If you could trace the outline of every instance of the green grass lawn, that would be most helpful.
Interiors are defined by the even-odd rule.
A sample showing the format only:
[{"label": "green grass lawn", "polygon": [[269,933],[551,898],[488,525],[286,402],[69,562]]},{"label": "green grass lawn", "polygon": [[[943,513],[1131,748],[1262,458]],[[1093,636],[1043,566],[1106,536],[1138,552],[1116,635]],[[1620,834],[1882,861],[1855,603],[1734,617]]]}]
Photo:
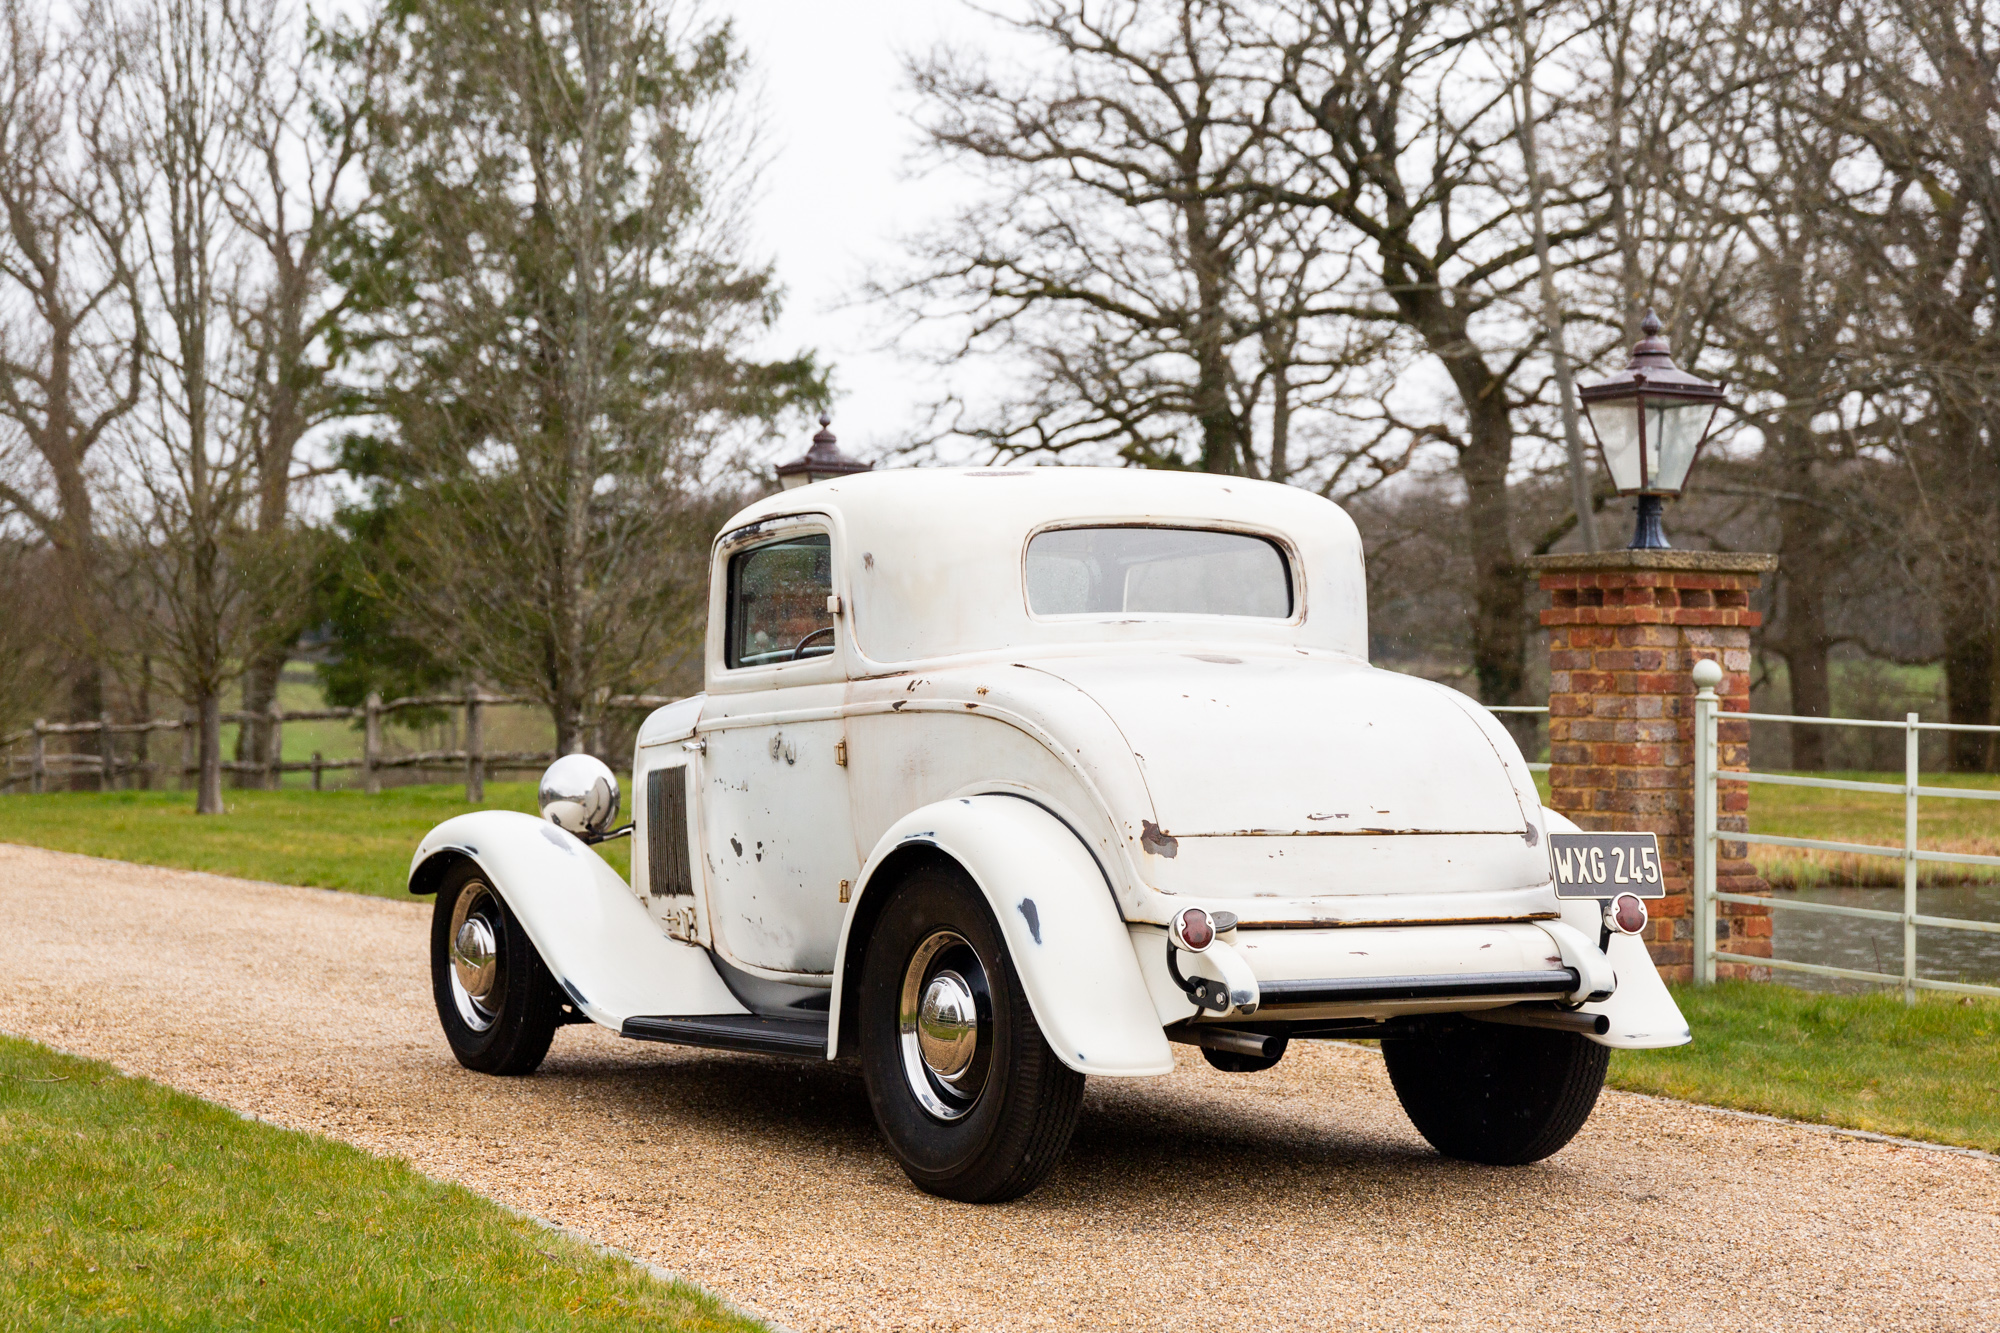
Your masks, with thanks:
[{"label": "green grass lawn", "polygon": [[[352,789],[322,792],[225,790],[225,815],[196,817],[191,794],[168,792],[61,793],[0,796],[0,841],[136,862],[212,872],[259,880],[353,891],[395,898],[405,897],[409,859],[424,834],[437,823],[471,809],[458,786],[393,787],[373,797]],[[535,812],[535,783],[488,783],[486,808]],[[617,839],[597,849],[622,876],[629,873],[629,839]]]},{"label": "green grass lawn", "polygon": [[546,1231],[459,1187],[434,1182],[404,1166],[329,1140],[248,1121],[221,1107],[19,1039],[0,1038],[0,1301],[0,1323],[10,1327],[89,1329],[257,1327],[387,1329],[649,1329],[745,1333],[762,1327],[687,1286],[659,1281],[643,1270]]},{"label": "green grass lawn", "polygon": [[1695,1041],[1677,1049],[1614,1052],[1610,1084],[1632,1091],[2000,1152],[2000,1002],[1982,998],[1923,995],[1913,1009],[1894,994],[1837,995],[1803,991],[1782,985],[1741,981],[1674,988],[1675,998],[1690,1021]]}]

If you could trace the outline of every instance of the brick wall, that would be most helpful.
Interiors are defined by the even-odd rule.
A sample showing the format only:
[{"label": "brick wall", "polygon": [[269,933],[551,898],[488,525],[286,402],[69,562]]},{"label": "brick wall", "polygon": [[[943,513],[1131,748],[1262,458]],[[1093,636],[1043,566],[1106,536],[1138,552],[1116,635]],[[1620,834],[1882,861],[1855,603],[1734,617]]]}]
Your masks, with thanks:
[{"label": "brick wall", "polygon": [[[1552,602],[1540,617],[1549,634],[1551,805],[1588,831],[1655,831],[1665,864],[1666,897],[1654,903],[1646,942],[1667,980],[1691,980],[1694,936],[1692,916],[1694,713],[1692,665],[1705,657],[1719,662],[1726,673],[1717,691],[1724,713],[1749,711],[1750,630],[1761,623],[1748,598],[1776,557],[1734,553],[1630,550],[1540,557],[1530,560]],[[1717,926],[1718,949],[1755,956],[1770,956],[1770,916],[1765,908],[1723,903]],[[1723,843],[1718,854],[1718,887],[1726,892],[1754,892],[1762,887],[1740,843]],[[1748,765],[1749,722],[1725,720],[1719,729],[1721,767],[1743,769]],[[1719,828],[1746,831],[1749,794],[1745,784],[1723,783],[1718,794]],[[1753,969],[1725,964],[1720,971],[1737,975]]]}]

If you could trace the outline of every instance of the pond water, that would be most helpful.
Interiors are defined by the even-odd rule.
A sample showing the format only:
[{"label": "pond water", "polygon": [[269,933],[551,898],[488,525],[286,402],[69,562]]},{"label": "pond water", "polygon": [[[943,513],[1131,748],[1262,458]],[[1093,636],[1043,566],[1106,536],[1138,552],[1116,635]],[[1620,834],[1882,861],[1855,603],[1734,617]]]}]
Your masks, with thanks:
[{"label": "pond water", "polygon": [[[1773,911],[1773,952],[1777,958],[1901,975],[1902,965],[1902,924],[1780,909]],[[1917,934],[1918,976],[1932,979],[2000,985],[2000,934],[1919,926]],[[1918,912],[1925,915],[2000,922],[2000,882],[1946,887],[1918,888]],[[1899,912],[1904,904],[1902,888],[1825,887],[1776,894],[1772,897]],[[1850,992],[1871,989],[1873,985],[1791,972],[1778,972],[1777,979],[1806,988]]]}]

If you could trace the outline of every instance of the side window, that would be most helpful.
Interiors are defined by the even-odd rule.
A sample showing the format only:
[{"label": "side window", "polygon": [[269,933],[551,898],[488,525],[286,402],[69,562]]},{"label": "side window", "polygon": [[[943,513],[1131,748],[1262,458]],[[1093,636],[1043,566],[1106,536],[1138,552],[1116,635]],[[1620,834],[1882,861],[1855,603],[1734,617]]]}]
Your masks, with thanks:
[{"label": "side window", "polygon": [[832,590],[830,538],[823,533],[784,538],[740,552],[730,558],[728,578],[728,617],[725,662],[729,668],[756,666],[827,655],[834,651],[834,619],[826,607]]}]

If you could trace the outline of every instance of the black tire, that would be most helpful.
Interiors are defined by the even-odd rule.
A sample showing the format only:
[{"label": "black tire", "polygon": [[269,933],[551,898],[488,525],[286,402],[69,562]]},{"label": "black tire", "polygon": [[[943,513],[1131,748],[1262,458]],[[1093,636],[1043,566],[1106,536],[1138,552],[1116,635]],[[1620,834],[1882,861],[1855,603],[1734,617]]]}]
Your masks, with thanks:
[{"label": "black tire", "polygon": [[1228,1073],[1252,1073],[1266,1071],[1276,1066],[1283,1057],[1288,1047],[1288,1038],[1280,1037],[1276,1042],[1271,1055],[1257,1056],[1207,1047],[1201,1048],[1204,1059],[1216,1070]]},{"label": "black tire", "polygon": [[[445,874],[436,897],[431,936],[431,960],[434,1000],[447,1040],[458,1062],[470,1070],[497,1075],[531,1074],[541,1063],[563,1018],[561,992],[524,928],[474,864],[465,861]],[[493,947],[493,973],[478,996],[458,982],[452,951],[454,924],[462,903],[467,907],[466,921],[479,920]]]},{"label": "black tire", "polygon": [[[998,1202],[1022,1196],[1042,1182],[1060,1160],[1077,1122],[1086,1079],[1060,1062],[1040,1032],[998,929],[980,891],[954,867],[936,865],[917,868],[894,888],[869,936],[861,970],[858,1004],[859,1053],[872,1108],[888,1146],[914,1184],[932,1194],[971,1203]],[[905,984],[914,962],[920,992],[946,971],[961,979],[977,1000],[976,1052],[960,1076],[964,1086],[954,1091],[930,1069],[918,1046],[906,1053],[902,1018]],[[928,1099],[942,1111],[936,1113],[921,1102],[918,1079]]]},{"label": "black tire", "polygon": [[1443,1155],[1490,1165],[1520,1165],[1540,1160],[1562,1149],[1584,1125],[1595,1105],[1608,1069],[1609,1049],[1573,1032],[1469,1023],[1408,1037],[1383,1038],[1382,1048],[1389,1076],[1400,1101],[1416,1129]]}]

